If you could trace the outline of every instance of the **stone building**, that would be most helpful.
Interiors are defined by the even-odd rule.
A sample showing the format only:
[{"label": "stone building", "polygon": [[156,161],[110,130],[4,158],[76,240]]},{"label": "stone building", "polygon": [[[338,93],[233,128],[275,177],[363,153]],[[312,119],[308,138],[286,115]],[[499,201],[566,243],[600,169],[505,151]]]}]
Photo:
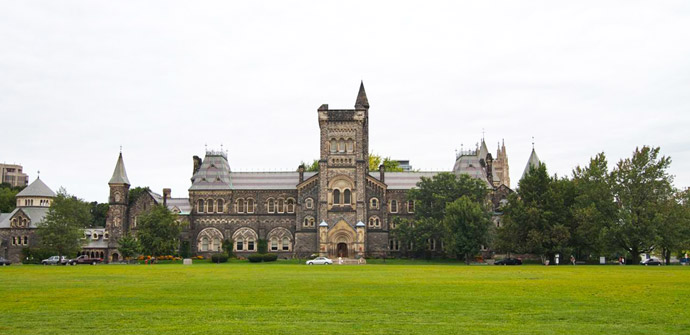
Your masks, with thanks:
[{"label": "stone building", "polygon": [[[392,218],[396,216],[411,217],[414,213],[414,203],[407,200],[407,191],[416,186],[421,177],[432,177],[439,172],[406,171],[402,172],[369,171],[369,102],[362,83],[356,98],[354,109],[332,109],[325,103],[316,110],[320,131],[320,146],[318,172],[306,172],[302,165],[296,172],[233,172],[225,151],[207,151],[203,159],[195,155],[188,198],[170,198],[170,189],[163,189],[163,196],[150,191],[130,206],[128,202],[129,183],[121,153],[110,181],[110,208],[106,222],[106,230],[111,232],[108,259],[118,260],[117,239],[127,231],[136,231],[137,217],[156,204],[163,204],[180,215],[188,224],[181,238],[190,242],[192,252],[205,255],[221,251],[222,241],[232,239],[234,252],[241,257],[256,252],[260,238],[267,241],[269,252],[276,253],[282,258],[305,256],[315,253],[332,257],[373,257],[393,255],[401,250],[400,243],[390,235]],[[496,208],[510,191],[509,169],[505,145],[500,147],[494,161],[483,140],[477,150],[458,154],[453,172],[457,174],[466,173],[487,182],[487,187],[495,191],[492,197]],[[440,250],[440,243],[429,241],[430,250]]]},{"label": "stone building", "polygon": [[14,187],[25,187],[28,183],[28,175],[22,172],[23,167],[21,165],[13,164],[0,164],[0,183],[5,183],[9,184]]}]

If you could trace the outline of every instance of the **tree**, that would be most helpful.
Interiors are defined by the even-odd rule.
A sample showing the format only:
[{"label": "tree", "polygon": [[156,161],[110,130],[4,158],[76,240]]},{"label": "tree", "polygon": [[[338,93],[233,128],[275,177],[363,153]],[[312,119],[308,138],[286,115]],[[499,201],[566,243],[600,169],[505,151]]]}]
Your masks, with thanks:
[{"label": "tree", "polygon": [[234,242],[232,238],[230,237],[228,238],[226,238],[222,243],[222,247],[226,254],[227,254],[228,258],[233,258],[234,256],[233,247],[234,249]]},{"label": "tree", "polygon": [[369,171],[378,171],[381,164],[384,164],[384,172],[401,172],[404,170],[400,167],[400,163],[398,161],[392,160],[388,157],[383,158],[379,155],[373,153],[369,153]]},{"label": "tree", "polygon": [[8,183],[2,183],[0,186],[0,213],[8,213],[14,210],[16,206],[16,196],[24,187],[13,187]]},{"label": "tree", "polygon": [[60,256],[75,255],[82,247],[83,228],[92,221],[89,203],[68,194],[62,187],[52,203],[44,220],[38,224],[38,228],[37,233],[40,238],[40,243],[42,248],[55,252]]},{"label": "tree", "polygon": [[124,259],[129,260],[140,252],[141,246],[138,240],[131,235],[127,234],[119,239],[118,244],[119,244],[118,249]]},{"label": "tree", "polygon": [[669,157],[659,156],[660,148],[645,147],[635,149],[632,157],[620,160],[612,172],[614,197],[619,210],[618,223],[612,227],[613,242],[631,254],[634,264],[639,262],[641,253],[654,251],[659,238],[658,223],[655,219],[662,207],[663,203],[672,197],[672,177],[666,172],[671,162]]},{"label": "tree", "polygon": [[488,244],[488,236],[490,221],[488,213],[475,201],[466,196],[463,196],[453,202],[447,204],[443,224],[446,232],[444,241],[448,251],[458,257],[464,256],[465,262],[469,265],[471,256],[479,252],[482,245]]},{"label": "tree", "polygon": [[181,225],[177,220],[177,215],[161,205],[156,205],[148,212],[142,215],[138,219],[138,229],[137,236],[142,248],[142,252],[148,255],[157,256],[174,254],[178,249],[179,237],[181,230]]},{"label": "tree", "polygon": [[303,161],[302,161],[300,165],[305,167],[305,171],[308,172],[318,172],[319,170],[319,161],[318,159],[314,159],[311,164],[308,164]]},{"label": "tree", "polygon": [[613,195],[611,175],[608,170],[606,157],[602,151],[590,160],[589,166],[582,168],[578,166],[573,172],[573,185],[576,196],[572,207],[571,236],[571,245],[579,259],[585,254],[596,253],[600,255],[611,253],[615,250],[611,246],[609,234],[610,230],[617,221],[618,212]]},{"label": "tree", "polygon": [[150,191],[149,187],[136,187],[134,188],[129,190],[128,195],[128,202],[129,206],[133,205],[140,196]]},{"label": "tree", "polygon": [[690,209],[685,201],[688,191],[683,192],[674,192],[673,197],[662,201],[654,218],[655,223],[657,226],[658,236],[657,243],[666,264],[669,264],[673,252],[681,254],[684,247],[688,246],[687,242],[690,235]]},{"label": "tree", "polygon": [[99,203],[94,201],[90,203],[90,211],[92,215],[92,220],[88,226],[89,228],[98,227],[105,227],[106,220],[109,207],[109,203]]}]

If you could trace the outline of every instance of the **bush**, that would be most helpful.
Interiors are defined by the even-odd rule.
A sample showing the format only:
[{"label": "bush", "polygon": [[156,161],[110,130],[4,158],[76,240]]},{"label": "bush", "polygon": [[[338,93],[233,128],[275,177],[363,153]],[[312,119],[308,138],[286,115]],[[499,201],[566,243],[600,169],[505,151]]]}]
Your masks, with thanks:
[{"label": "bush", "polygon": [[52,251],[40,248],[32,248],[26,247],[22,249],[22,264],[41,264],[41,261],[50,257],[54,255]]},{"label": "bush", "polygon": [[277,260],[278,256],[277,254],[269,253],[263,255],[263,261],[266,262],[272,262]]},{"label": "bush", "polygon": [[254,254],[247,257],[247,259],[251,262],[255,263],[262,262],[263,260],[264,255],[260,254]]},{"label": "bush", "polygon": [[214,263],[224,263],[228,261],[228,257],[226,254],[222,253],[223,254],[213,254],[211,257],[211,261]]},{"label": "bush", "polygon": [[268,244],[267,240],[263,239],[259,239],[257,248],[258,254],[266,254],[268,250]]}]

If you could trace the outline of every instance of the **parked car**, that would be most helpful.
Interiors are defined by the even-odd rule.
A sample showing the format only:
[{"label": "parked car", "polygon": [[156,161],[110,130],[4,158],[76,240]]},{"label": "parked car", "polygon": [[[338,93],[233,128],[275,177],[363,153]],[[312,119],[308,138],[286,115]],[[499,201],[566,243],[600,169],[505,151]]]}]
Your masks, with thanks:
[{"label": "parked car", "polygon": [[67,261],[68,265],[87,264],[95,265],[100,263],[104,260],[100,258],[92,258],[86,255],[81,255],[74,259],[71,259]]},{"label": "parked car", "polygon": [[497,265],[522,265],[522,261],[519,259],[510,258],[506,258],[495,262],[494,264]]},{"label": "parked car", "polygon": [[63,265],[67,264],[67,259],[63,256],[51,256],[50,258],[42,260],[42,262],[40,262],[44,265]]},{"label": "parked car", "polygon": [[640,262],[641,265],[645,265],[646,266],[651,265],[655,265],[659,266],[662,265],[661,261],[658,261],[660,260],[653,258],[651,258]]},{"label": "parked car", "polygon": [[316,264],[319,265],[319,264],[326,265],[332,265],[333,263],[334,262],[330,259],[325,257],[317,257],[317,258],[310,260],[309,260],[305,263],[308,265],[312,265]]},{"label": "parked car", "polygon": [[8,260],[2,257],[0,257],[0,265],[5,266],[7,266],[11,264],[12,263]]}]

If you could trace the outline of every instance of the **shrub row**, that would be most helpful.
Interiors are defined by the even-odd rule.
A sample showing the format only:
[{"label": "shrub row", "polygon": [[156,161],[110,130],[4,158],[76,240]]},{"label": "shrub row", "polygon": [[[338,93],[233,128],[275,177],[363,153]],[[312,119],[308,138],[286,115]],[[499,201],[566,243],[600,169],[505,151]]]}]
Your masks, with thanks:
[{"label": "shrub row", "polygon": [[269,262],[276,261],[278,257],[278,255],[276,254],[269,253],[265,254],[254,254],[247,257],[247,259],[251,262],[255,263],[262,262]]},{"label": "shrub row", "polygon": [[211,257],[211,261],[214,263],[224,263],[228,261],[228,255],[226,254],[213,254]]}]

